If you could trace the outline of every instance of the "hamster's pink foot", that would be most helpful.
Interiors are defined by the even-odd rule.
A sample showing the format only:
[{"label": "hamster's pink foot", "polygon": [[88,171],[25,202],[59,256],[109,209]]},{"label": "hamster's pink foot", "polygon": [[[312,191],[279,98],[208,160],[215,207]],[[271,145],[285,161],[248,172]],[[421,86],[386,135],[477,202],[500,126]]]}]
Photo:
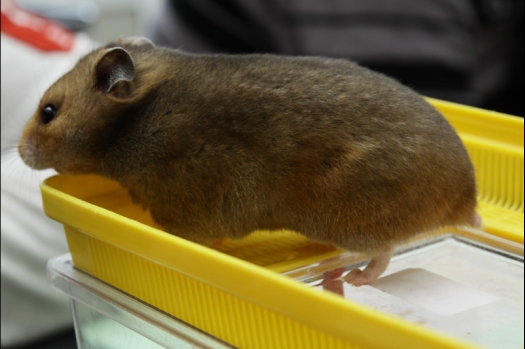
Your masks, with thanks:
[{"label": "hamster's pink foot", "polygon": [[380,254],[374,256],[364,270],[354,269],[343,278],[345,282],[357,287],[368,284],[376,280],[386,269],[389,263],[393,253],[393,248],[388,248],[390,249],[384,251]]}]

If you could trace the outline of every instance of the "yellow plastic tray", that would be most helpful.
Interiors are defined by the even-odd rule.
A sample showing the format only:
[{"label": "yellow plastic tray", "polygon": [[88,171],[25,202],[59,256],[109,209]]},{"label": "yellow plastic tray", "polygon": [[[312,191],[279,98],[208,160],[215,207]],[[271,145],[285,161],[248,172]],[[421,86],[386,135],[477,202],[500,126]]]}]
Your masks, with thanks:
[{"label": "yellow plastic tray", "polygon": [[[321,292],[277,273],[299,267],[340,253],[337,249],[310,241],[295,233],[283,231],[278,233],[258,232],[240,241],[226,241],[211,249],[162,232],[156,227],[148,213],[133,205],[126,193],[118,184],[96,176],[57,176],[47,179],[41,187],[46,215],[63,223],[75,267],[88,273],[216,337],[242,348],[476,348],[473,344],[460,340],[352,302],[329,292]],[[453,125],[465,142],[476,168],[479,185],[480,211],[488,232],[523,244],[523,119],[430,99]]]},{"label": "yellow plastic tray", "polygon": [[524,119],[503,114],[428,98],[431,103],[444,115],[460,135],[466,147],[475,166],[479,195],[479,207],[478,212],[482,215],[485,225],[484,230],[507,239],[523,244],[524,240],[524,141]]}]

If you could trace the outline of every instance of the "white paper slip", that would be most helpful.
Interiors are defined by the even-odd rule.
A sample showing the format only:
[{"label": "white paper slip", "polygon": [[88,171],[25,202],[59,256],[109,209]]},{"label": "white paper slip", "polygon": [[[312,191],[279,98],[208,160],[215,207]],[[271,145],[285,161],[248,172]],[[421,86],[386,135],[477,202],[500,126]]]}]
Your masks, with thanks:
[{"label": "white paper slip", "polygon": [[372,283],[371,286],[408,302],[434,312],[438,314],[447,316],[456,314],[484,305],[494,302],[500,298],[469,286],[428,271],[423,269],[405,269],[405,270],[383,277]]}]

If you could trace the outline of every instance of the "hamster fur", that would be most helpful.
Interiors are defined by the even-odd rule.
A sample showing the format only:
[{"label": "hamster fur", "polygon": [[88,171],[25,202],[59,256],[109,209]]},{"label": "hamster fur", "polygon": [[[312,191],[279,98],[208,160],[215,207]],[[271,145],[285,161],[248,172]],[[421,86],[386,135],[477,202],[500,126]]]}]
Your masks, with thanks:
[{"label": "hamster fur", "polygon": [[447,121],[418,94],[392,79],[346,60],[314,57],[294,57],[271,55],[216,55],[191,54],[155,46],[145,38],[125,38],[95,50],[87,55],[45,92],[34,115],[27,124],[19,143],[19,153],[27,165],[35,169],[55,168],[58,172],[70,174],[98,174],[115,180],[128,189],[133,201],[149,210],[154,220],[168,232],[201,244],[210,244],[222,238],[241,238],[257,229],[290,229],[320,242],[333,244],[344,249],[367,253],[372,260],[364,270],[354,269],[345,280],[357,286],[372,282],[386,269],[395,246],[417,234],[445,226],[465,225],[480,226],[480,218],[476,211],[476,188],[473,166],[461,141]]}]

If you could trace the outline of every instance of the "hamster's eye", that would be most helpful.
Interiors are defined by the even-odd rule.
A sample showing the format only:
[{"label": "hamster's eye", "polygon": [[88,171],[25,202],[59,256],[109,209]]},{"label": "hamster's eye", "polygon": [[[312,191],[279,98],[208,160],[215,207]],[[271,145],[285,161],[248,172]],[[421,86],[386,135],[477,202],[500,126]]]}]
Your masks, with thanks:
[{"label": "hamster's eye", "polygon": [[56,114],[57,110],[58,109],[54,106],[50,104],[47,104],[42,110],[42,120],[44,124],[48,124],[51,120],[52,121]]}]

